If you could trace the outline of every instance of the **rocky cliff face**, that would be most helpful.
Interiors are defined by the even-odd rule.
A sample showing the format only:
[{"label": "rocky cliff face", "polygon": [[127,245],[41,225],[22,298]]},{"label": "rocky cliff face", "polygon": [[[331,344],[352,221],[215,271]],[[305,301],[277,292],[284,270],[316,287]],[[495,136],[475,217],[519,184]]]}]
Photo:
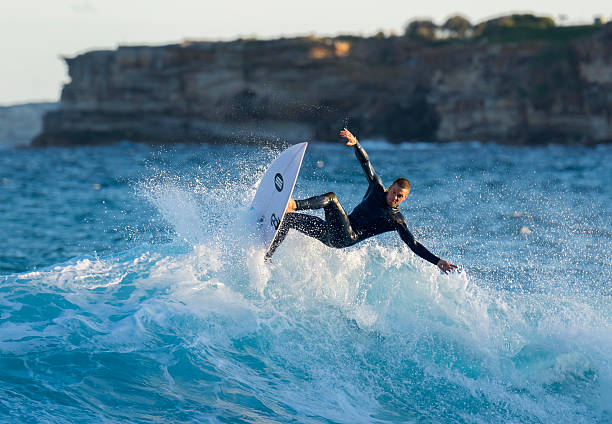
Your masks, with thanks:
[{"label": "rocky cliff face", "polygon": [[121,47],[114,51],[94,51],[67,60],[71,82],[64,87],[59,110],[46,114],[43,132],[33,141],[37,145],[97,143],[123,140],[158,142],[253,142],[275,140],[290,141],[336,139],[338,130],[348,124],[361,138],[380,137],[393,141],[408,140],[476,140],[523,144],[549,142],[599,143],[612,141],[612,26],[608,25],[593,35],[572,41],[547,41],[497,44],[482,40],[428,44],[402,37],[380,38],[339,37],[335,38],[300,38],[263,41],[198,42],[158,47]]}]

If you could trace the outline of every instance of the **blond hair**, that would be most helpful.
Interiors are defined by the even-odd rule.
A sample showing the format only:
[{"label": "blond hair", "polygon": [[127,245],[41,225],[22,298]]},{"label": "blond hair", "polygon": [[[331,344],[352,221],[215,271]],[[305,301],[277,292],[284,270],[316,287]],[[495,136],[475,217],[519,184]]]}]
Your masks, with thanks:
[{"label": "blond hair", "polygon": [[405,189],[410,190],[411,186],[410,187],[410,182],[405,178],[398,178],[393,182],[392,186],[393,185],[397,184],[401,189]]}]

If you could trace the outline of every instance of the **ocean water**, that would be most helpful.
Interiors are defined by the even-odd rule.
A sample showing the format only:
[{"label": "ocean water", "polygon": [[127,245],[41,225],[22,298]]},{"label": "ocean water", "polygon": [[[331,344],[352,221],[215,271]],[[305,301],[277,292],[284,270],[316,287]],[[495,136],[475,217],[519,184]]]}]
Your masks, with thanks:
[{"label": "ocean water", "polygon": [[[416,256],[392,232],[345,250],[334,250],[292,231],[268,266],[249,247],[245,215],[260,177],[280,149],[271,147],[209,145],[158,147],[127,143],[101,147],[26,149],[7,148],[0,153],[0,423],[232,423],[239,422],[362,423],[612,423],[612,146],[583,147],[555,145],[525,148],[482,144],[392,144],[364,142],[375,168],[387,184],[400,175],[411,179],[413,190],[401,208],[414,235],[434,253],[460,266],[460,271],[447,276]],[[341,145],[310,144],[295,192],[297,199],[334,190],[347,210],[353,209],[367,186],[351,150]]]}]

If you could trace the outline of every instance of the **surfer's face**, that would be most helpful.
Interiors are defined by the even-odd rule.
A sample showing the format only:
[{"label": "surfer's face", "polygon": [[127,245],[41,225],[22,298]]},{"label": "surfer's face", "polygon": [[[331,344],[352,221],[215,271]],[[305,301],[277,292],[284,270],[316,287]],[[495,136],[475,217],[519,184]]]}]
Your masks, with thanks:
[{"label": "surfer's face", "polygon": [[397,206],[406,199],[410,191],[409,189],[402,188],[396,184],[392,184],[389,188],[386,195],[386,201],[389,206],[397,207]]}]

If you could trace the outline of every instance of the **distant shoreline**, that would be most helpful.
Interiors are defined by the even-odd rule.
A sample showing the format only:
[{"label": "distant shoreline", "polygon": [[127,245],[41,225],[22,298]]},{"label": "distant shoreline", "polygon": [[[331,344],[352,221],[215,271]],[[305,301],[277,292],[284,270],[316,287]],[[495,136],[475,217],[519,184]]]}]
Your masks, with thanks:
[{"label": "distant shoreline", "polygon": [[43,125],[43,118],[46,113],[55,110],[59,107],[59,102],[30,102],[7,106],[0,106],[0,147],[29,146],[33,138],[41,132]]}]

